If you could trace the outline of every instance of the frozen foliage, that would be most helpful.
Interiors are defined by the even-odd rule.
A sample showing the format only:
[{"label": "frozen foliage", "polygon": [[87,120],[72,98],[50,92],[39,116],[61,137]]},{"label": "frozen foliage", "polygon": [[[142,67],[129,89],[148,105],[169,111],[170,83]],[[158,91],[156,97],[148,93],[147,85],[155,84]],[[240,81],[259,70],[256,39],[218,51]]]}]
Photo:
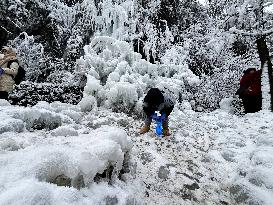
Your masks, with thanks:
[{"label": "frozen foliage", "polygon": [[[5,117],[6,119],[7,126],[16,128],[16,130],[17,131],[22,131],[21,127],[25,127],[27,129],[32,129],[30,128],[37,129],[53,129],[61,125],[62,121],[60,115],[57,115],[57,114],[50,111],[39,109],[32,108],[18,109],[14,108],[5,113],[7,114],[0,117]],[[0,108],[3,113],[6,108],[4,107],[0,107]],[[23,126],[22,126],[22,122],[24,122]],[[15,130],[11,130],[11,131],[15,131]]]},{"label": "frozen foliage", "polygon": [[[17,1],[9,0],[1,3],[0,7],[1,13],[0,17],[1,25],[5,26],[0,28],[8,32],[11,31],[8,36],[4,35],[4,39],[3,43],[7,43],[5,37],[12,41],[7,44],[16,48],[20,62],[27,72],[27,79],[36,82],[50,82],[46,85],[40,86],[40,92],[34,92],[32,89],[33,85],[29,83],[22,87],[17,88],[13,94],[13,104],[28,105],[33,105],[37,103],[37,99],[30,99],[24,100],[24,97],[34,95],[41,100],[46,100],[50,102],[57,100],[73,103],[78,103],[81,96],[81,86],[77,84],[77,76],[71,72],[75,58],[79,56],[79,49],[83,47],[83,42],[76,46],[77,51],[75,53],[75,44],[79,44],[68,37],[73,38],[75,30],[80,28],[74,25],[78,9],[70,8],[60,1]],[[47,92],[47,87],[54,88],[54,92],[55,98],[49,95],[44,98],[44,92]],[[72,96],[68,95],[65,90],[76,90]],[[68,87],[67,82],[71,82]],[[77,26],[83,26],[82,24]]]},{"label": "frozen foliage", "polygon": [[91,96],[86,96],[84,97],[83,97],[81,101],[80,101],[78,105],[80,106],[81,110],[81,111],[86,112],[88,112],[92,110],[96,105],[96,101],[95,97]]},{"label": "frozen foliage", "polygon": [[142,98],[149,88],[153,87],[157,87],[171,95],[178,100],[184,99],[188,100],[188,89],[192,87],[196,87],[200,82],[199,78],[196,76],[188,69],[186,64],[182,65],[177,65],[173,64],[169,65],[158,65],[152,64],[142,59],[141,58],[140,54],[133,52],[129,44],[123,41],[119,41],[109,37],[95,37],[90,44],[85,47],[85,55],[77,61],[78,68],[78,72],[87,74],[87,83],[84,89],[84,95],[92,96],[96,98],[99,106],[104,106],[112,108],[115,110],[121,110],[126,112],[139,111],[139,108],[135,109],[135,107],[138,102]]},{"label": "frozen foliage", "polygon": [[[39,129],[46,129],[51,130],[56,128],[60,126],[64,123],[80,122],[81,117],[80,108],[76,106],[58,102],[55,102],[50,104],[46,102],[40,102],[32,108],[23,108],[10,106],[10,105],[7,101],[1,100],[0,109],[2,113],[0,117],[1,117],[1,133],[10,131],[23,132],[24,128],[28,130]],[[9,107],[9,109],[6,108]]]},{"label": "frozen foliage", "polygon": [[250,53],[253,53],[253,50],[249,51],[245,56],[235,56],[234,48],[234,44],[237,40],[237,36],[226,32],[222,32],[220,29],[216,28],[202,38],[200,33],[204,28],[195,26],[195,28],[198,34],[196,37],[192,32],[189,35],[188,43],[184,45],[185,48],[179,52],[184,50],[189,52],[189,55],[185,55],[186,59],[189,63],[189,68],[196,74],[200,76],[201,82],[197,90],[192,90],[193,98],[195,101],[195,108],[200,107],[206,110],[213,110],[219,107],[219,102],[224,98],[233,97],[239,86],[239,81],[242,74],[249,66],[258,67],[258,61],[252,57]]},{"label": "frozen foliage", "polygon": [[232,101],[235,99],[232,98],[226,98],[224,99],[219,103],[220,107],[220,109],[233,114],[234,113],[232,105]]},{"label": "frozen foliage", "polygon": [[[196,75],[200,76],[202,84],[194,90],[191,83],[198,80],[190,80],[188,84],[184,82],[189,98],[195,101],[196,107],[208,110],[215,109],[222,98],[231,96],[234,92],[239,77],[243,69],[241,65],[253,63],[251,58],[254,54],[249,44],[251,40],[223,32],[221,20],[210,18],[201,5],[194,1],[135,1],[128,0],[116,1],[105,0],[101,1],[86,0],[80,1],[42,1],[34,0],[30,2],[25,0],[18,1],[8,0],[3,5],[3,11],[7,17],[2,19],[7,30],[19,27],[10,38],[9,45],[16,47],[21,61],[27,71],[27,79],[38,83],[43,82],[38,90],[35,83],[27,83],[17,88],[13,94],[12,103],[23,105],[34,105],[40,100],[59,101],[77,104],[81,98],[82,89],[86,82],[86,76],[82,75],[86,70],[101,83],[97,84],[89,79],[89,89],[95,89],[86,92],[97,92],[100,84],[104,87],[108,77],[114,82],[126,82],[123,78],[124,73],[113,72],[115,67],[120,66],[124,70],[133,68],[127,75],[136,72],[142,75],[146,73],[150,76],[172,77],[177,71],[188,68]],[[118,103],[130,106],[126,111],[131,111],[136,100],[145,89],[137,87],[131,87],[122,94],[120,88],[124,84],[120,84],[111,91],[110,96],[104,92],[100,92],[97,97],[98,107],[102,103],[116,108]],[[92,47],[84,51],[85,55],[84,59],[88,61],[86,55],[93,49],[96,54],[101,53],[96,64],[75,72],[75,62],[83,53],[83,49],[85,45]],[[162,63],[152,66],[148,70],[135,68],[137,63],[145,68],[144,62],[138,59],[146,57],[147,61]],[[228,13],[232,14],[236,11],[226,11],[223,3],[216,3],[212,3]],[[116,103],[118,96],[131,95],[133,100],[121,99]],[[135,55],[130,54],[133,49],[141,54]],[[137,89],[138,97],[129,90]],[[55,95],[49,95],[47,90],[53,90]],[[16,17],[10,16],[12,12],[16,12]],[[98,71],[98,66],[106,67]],[[235,5],[229,10],[236,10]],[[127,62],[130,68],[125,65],[123,61]],[[30,100],[28,96],[36,96]],[[119,54],[113,54],[117,49]],[[69,89],[73,94],[69,95]],[[14,20],[9,23],[8,19]],[[80,64],[76,63],[76,68]],[[33,87],[39,91],[34,91]]]},{"label": "frozen foliage", "polygon": [[[142,59],[139,54],[134,52],[128,43],[104,36],[96,37],[85,48],[85,55],[77,61],[77,72],[82,74],[87,73],[87,82],[84,93],[96,97],[99,106],[104,105],[119,110],[124,110],[127,112],[132,112],[137,102],[147,91],[150,87],[157,87],[172,94],[180,103],[184,100],[191,101],[194,110],[213,110],[219,107],[219,102],[224,98],[233,96],[239,86],[239,80],[243,70],[247,69],[251,64],[253,66],[258,63],[249,58],[243,59],[239,57],[234,57],[232,50],[232,46],[235,41],[235,36],[225,33],[219,35],[216,31],[208,35],[199,46],[198,48],[194,41],[189,38],[182,45],[173,47],[162,57],[162,64],[152,64]],[[196,63],[195,59],[196,57],[200,58]],[[202,41],[198,38],[194,37],[195,40]],[[224,56],[222,53],[229,54]]]},{"label": "frozen foliage", "polygon": [[41,60],[45,57],[44,54],[44,49],[42,45],[35,42],[35,40],[33,36],[28,36],[27,33],[22,33],[21,35],[13,40],[13,47],[15,47],[19,57],[20,63],[26,71],[26,80],[37,81],[39,77],[41,74],[47,72],[43,69],[47,69],[43,61]]},{"label": "frozen foliage", "polygon": [[40,101],[45,101],[49,102],[60,101],[65,103],[78,104],[82,97],[82,88],[76,85],[71,84],[69,85],[62,83],[58,84],[52,83],[34,83],[29,81],[25,81],[25,82],[20,83],[20,85],[16,86],[12,93],[10,94],[9,99],[13,105],[14,104],[22,105],[24,106],[31,105],[31,106],[36,104]]},{"label": "frozen foliage", "polygon": [[68,126],[62,126],[60,127],[59,127],[52,131],[52,135],[55,136],[78,136],[78,132],[72,127]]}]

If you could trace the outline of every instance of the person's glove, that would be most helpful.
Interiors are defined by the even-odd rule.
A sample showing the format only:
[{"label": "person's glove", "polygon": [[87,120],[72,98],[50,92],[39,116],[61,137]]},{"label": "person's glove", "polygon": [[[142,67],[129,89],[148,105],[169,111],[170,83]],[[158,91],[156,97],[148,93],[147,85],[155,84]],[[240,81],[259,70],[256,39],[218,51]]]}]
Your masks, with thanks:
[{"label": "person's glove", "polygon": [[2,67],[0,67],[0,76],[4,73],[4,69],[3,71]]}]

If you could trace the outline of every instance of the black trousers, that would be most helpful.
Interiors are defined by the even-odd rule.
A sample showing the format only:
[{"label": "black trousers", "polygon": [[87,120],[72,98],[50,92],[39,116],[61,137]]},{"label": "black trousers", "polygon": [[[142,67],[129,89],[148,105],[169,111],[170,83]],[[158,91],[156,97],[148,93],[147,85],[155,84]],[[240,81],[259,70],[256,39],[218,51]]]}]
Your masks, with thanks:
[{"label": "black trousers", "polygon": [[0,91],[0,99],[3,99],[8,100],[8,92],[4,91]]},{"label": "black trousers", "polygon": [[255,96],[248,96],[242,97],[243,104],[245,111],[245,113],[254,113],[260,111],[262,107],[262,95],[259,95]]}]

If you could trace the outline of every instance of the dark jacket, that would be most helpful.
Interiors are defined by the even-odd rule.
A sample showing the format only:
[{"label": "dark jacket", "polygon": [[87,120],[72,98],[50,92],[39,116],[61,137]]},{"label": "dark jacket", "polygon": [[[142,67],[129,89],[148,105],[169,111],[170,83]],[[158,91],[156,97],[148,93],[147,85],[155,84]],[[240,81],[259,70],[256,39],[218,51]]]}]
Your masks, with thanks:
[{"label": "dark jacket", "polygon": [[[261,77],[262,71],[260,70],[257,71],[254,69],[249,69],[244,72],[245,73],[242,77],[240,81],[240,87],[237,91],[236,94],[239,94],[240,97],[244,97],[259,96],[261,93]],[[251,70],[252,70],[256,71],[253,73],[250,73]]]},{"label": "dark jacket", "polygon": [[165,113],[168,117],[172,111],[174,107],[175,102],[172,98],[171,100],[170,96],[169,96],[162,92],[157,88],[151,88],[148,92],[144,99],[143,105],[143,109],[147,116],[151,116],[155,111],[160,111],[161,113]]}]

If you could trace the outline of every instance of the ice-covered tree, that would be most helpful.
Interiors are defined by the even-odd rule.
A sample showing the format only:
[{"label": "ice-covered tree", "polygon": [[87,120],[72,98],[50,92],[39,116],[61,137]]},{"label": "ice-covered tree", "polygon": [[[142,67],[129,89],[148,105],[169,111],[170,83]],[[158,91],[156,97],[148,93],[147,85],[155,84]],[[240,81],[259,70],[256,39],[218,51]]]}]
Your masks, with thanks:
[{"label": "ice-covered tree", "polygon": [[265,84],[269,84],[270,90],[264,90],[263,95],[264,101],[264,105],[268,99],[271,101],[271,108],[268,107],[267,109],[273,109],[273,94],[272,96],[273,88],[272,65],[270,58],[269,51],[267,44],[267,40],[273,33],[273,22],[272,13],[265,12],[267,7],[273,4],[273,0],[245,0],[243,1],[231,1],[227,7],[223,6],[221,11],[225,11],[225,16],[224,25],[225,29],[235,34],[244,38],[248,38],[250,42],[255,43],[261,66],[263,70],[263,77],[268,79],[263,80],[263,88],[268,86]]}]

